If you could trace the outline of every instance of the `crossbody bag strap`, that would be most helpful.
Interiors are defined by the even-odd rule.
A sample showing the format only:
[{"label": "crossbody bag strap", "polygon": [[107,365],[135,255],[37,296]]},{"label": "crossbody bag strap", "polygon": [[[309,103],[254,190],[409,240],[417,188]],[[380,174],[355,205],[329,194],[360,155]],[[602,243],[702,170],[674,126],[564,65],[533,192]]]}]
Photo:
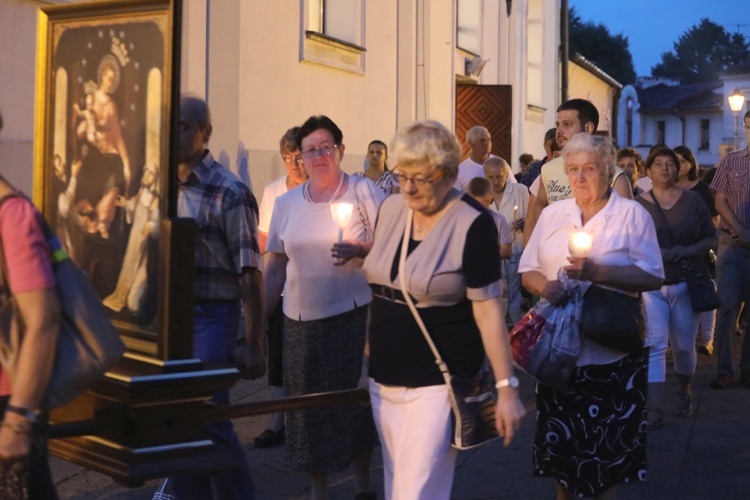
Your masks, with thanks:
[{"label": "crossbody bag strap", "polygon": [[404,273],[406,256],[410,238],[413,214],[413,209],[408,209],[405,229],[399,258],[398,275],[399,284],[405,300],[426,341],[433,353],[436,362],[442,374],[449,391],[451,390],[450,375],[447,365],[442,359],[411,297],[408,292]]},{"label": "crossbody bag strap", "polygon": [[357,179],[354,185],[354,191],[357,204],[357,207],[360,218],[364,226],[367,240],[368,242],[372,242],[374,238],[374,232],[369,219],[366,208],[363,203],[359,192],[360,186],[365,180],[363,179]]}]

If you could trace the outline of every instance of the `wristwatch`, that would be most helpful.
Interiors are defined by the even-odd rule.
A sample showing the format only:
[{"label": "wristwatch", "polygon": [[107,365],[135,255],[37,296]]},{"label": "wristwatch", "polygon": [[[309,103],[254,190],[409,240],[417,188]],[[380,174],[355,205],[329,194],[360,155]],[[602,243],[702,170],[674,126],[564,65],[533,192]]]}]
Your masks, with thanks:
[{"label": "wristwatch", "polygon": [[518,388],[520,384],[519,379],[515,376],[510,376],[510,377],[496,382],[495,387],[498,389],[506,387]]}]

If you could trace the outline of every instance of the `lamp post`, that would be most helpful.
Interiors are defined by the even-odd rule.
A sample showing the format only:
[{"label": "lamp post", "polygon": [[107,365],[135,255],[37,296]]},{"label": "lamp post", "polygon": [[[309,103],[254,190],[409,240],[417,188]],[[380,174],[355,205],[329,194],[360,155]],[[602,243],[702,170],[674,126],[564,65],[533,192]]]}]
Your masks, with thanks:
[{"label": "lamp post", "polygon": [[745,100],[745,96],[740,92],[739,88],[735,88],[732,94],[728,97],[729,105],[735,117],[734,145],[734,149],[737,150],[738,149],[739,129],[738,124],[739,114],[743,107]]}]

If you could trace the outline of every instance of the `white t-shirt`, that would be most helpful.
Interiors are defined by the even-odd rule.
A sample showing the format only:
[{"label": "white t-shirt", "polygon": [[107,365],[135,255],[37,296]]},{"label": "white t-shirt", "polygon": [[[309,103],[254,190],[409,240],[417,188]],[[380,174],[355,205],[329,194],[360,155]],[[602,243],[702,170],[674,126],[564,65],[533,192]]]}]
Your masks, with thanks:
[{"label": "white t-shirt", "polygon": [[258,231],[266,234],[268,233],[274,206],[276,199],[288,191],[286,181],[288,176],[284,175],[268,184],[264,189],[259,209],[259,218]]},{"label": "white t-shirt", "polygon": [[[499,207],[494,202],[489,206],[490,210],[499,214],[504,217],[509,226],[516,220],[525,218],[529,202],[529,192],[525,185],[517,183],[513,184],[506,182],[504,193]],[[523,248],[523,238],[522,231],[512,231],[513,235],[513,253],[519,253]]]},{"label": "white t-shirt", "polygon": [[[338,315],[369,303],[371,299],[371,292],[362,268],[362,259],[353,259],[343,266],[335,266],[331,253],[331,248],[338,238],[339,228],[332,218],[330,205],[321,204],[314,206],[305,199],[303,185],[277,198],[273,211],[268,234],[267,251],[284,254],[289,258],[286,269],[283,310],[286,316],[297,321],[317,320]],[[343,240],[365,241],[366,235],[354,189],[357,184],[362,208],[366,211],[371,225],[376,221],[379,206],[385,198],[384,193],[369,179],[355,180],[349,177],[350,184],[337,202],[347,202],[353,204],[353,212],[348,225],[343,232]]]},{"label": "white t-shirt", "polygon": [[[454,187],[455,187],[463,192],[470,181],[476,177],[484,177],[483,165],[473,161],[470,157],[459,164],[457,178]],[[507,173],[507,183],[518,183],[509,165],[506,165]],[[496,157],[496,155],[489,154],[489,157]]]},{"label": "white t-shirt", "polygon": [[[520,260],[518,272],[539,271],[549,280],[555,280],[560,267],[569,265],[568,237],[571,231],[582,228],[594,236],[589,258],[599,264],[619,266],[635,265],[653,276],[664,278],[664,273],[661,254],[652,217],[638,202],[623,198],[613,191],[607,204],[583,227],[581,211],[574,199],[561,200],[548,206],[542,212]],[[625,354],[604,347],[583,338],[581,352],[577,362],[578,366],[593,364],[607,364],[621,359]],[[591,282],[582,282],[583,291],[589,287]]]}]

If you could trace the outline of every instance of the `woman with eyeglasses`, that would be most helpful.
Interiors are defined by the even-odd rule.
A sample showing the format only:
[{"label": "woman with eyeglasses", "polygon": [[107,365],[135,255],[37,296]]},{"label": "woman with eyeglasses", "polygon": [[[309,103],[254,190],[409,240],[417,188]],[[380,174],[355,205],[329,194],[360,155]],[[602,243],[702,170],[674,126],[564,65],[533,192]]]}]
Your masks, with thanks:
[{"label": "woman with eyeglasses", "polygon": [[[307,182],[276,199],[269,228],[266,248],[268,255],[264,276],[265,294],[265,317],[269,318],[283,290],[283,359],[284,389],[289,396],[354,389],[361,379],[365,341],[365,324],[371,293],[362,268],[362,260],[371,244],[371,228],[385,194],[368,179],[355,180],[340,169],[345,150],[342,131],[327,116],[313,116],[304,123],[296,134],[296,143],[309,178]],[[344,469],[354,462],[356,499],[375,499],[369,476],[370,455],[376,438],[369,407],[359,404],[342,404],[286,413],[286,463],[291,470],[307,473],[311,480],[312,499],[326,498],[326,475]],[[340,233],[330,208],[333,203],[351,204],[351,218]]]},{"label": "woman with eyeglasses", "polygon": [[364,171],[354,173],[353,176],[359,178],[367,178],[376,183],[377,186],[388,196],[393,193],[399,193],[399,188],[398,184],[392,176],[387,165],[388,152],[386,144],[379,140],[374,140],[368,145],[367,156],[368,169]]},{"label": "woman with eyeglasses", "polygon": [[[280,196],[301,185],[308,180],[308,175],[304,168],[295,137],[300,127],[293,127],[286,131],[279,142],[280,154],[286,170],[286,174],[267,185],[264,189],[259,209],[259,219],[258,228],[260,252],[265,255],[269,228],[275,200]],[[273,387],[272,394],[273,399],[286,397],[283,387],[282,352],[282,331],[283,325],[282,298],[277,305],[268,321],[268,384]],[[256,447],[265,448],[274,446],[284,442],[284,412],[278,412],[271,415],[268,426],[254,441]]]},{"label": "woman with eyeglasses", "polygon": [[[401,187],[401,196],[391,196],[381,205],[373,245],[365,261],[364,269],[373,291],[368,328],[369,356],[369,387],[372,410],[383,450],[386,499],[449,499],[451,491],[457,451],[451,447],[451,412],[446,385],[426,340],[407,304],[400,285],[402,279],[451,374],[470,375],[477,373],[487,355],[498,383],[497,429],[509,445],[525,412],[517,393],[518,379],[514,376],[506,326],[501,305],[500,260],[497,229],[491,215],[475,200],[454,187],[461,155],[461,148],[454,134],[437,121],[416,122],[400,131],[394,140],[392,150],[397,165],[392,173]],[[398,270],[403,239],[408,241],[403,269]]]}]

